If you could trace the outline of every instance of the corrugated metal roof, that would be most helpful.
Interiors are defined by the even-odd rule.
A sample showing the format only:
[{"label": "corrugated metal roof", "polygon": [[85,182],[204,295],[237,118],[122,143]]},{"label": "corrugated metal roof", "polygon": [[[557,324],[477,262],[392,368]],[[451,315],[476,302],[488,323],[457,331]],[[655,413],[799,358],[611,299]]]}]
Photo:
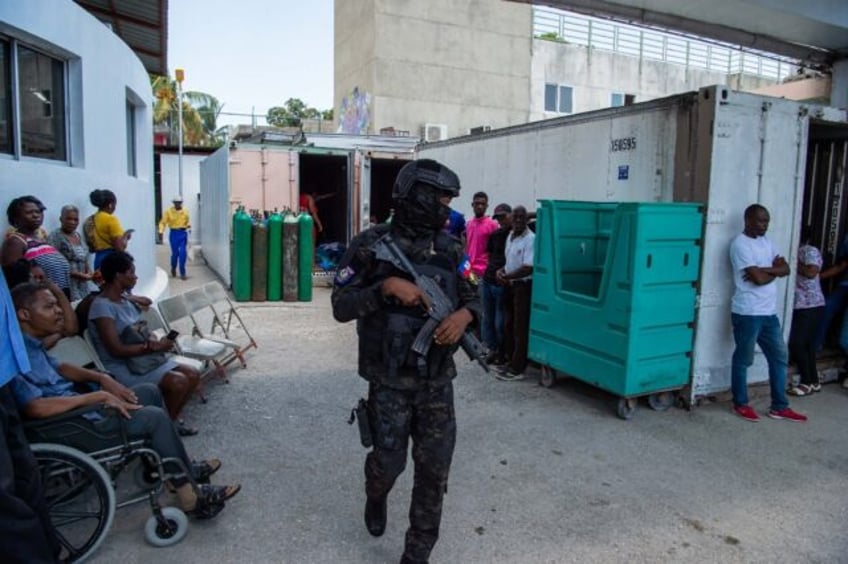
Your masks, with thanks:
[{"label": "corrugated metal roof", "polygon": [[168,0],[74,0],[81,6],[101,21],[109,25],[114,32],[135,52],[149,73],[168,76],[167,59],[167,22]]}]

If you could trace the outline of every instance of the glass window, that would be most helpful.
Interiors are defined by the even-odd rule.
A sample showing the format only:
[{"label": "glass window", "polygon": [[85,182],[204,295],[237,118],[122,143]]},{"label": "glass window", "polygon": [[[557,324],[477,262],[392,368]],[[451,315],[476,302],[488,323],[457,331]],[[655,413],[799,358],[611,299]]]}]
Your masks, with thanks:
[{"label": "glass window", "polygon": [[553,112],[557,111],[557,84],[545,84],[545,105],[544,107],[545,111]]},{"label": "glass window", "polygon": [[13,133],[11,116],[12,112],[11,62],[10,51],[10,42],[0,39],[0,153],[13,153]]},{"label": "glass window", "polygon": [[572,98],[572,87],[566,86],[560,86],[559,89],[559,105],[558,105],[560,113],[572,113],[573,109]]},{"label": "glass window", "polygon": [[620,93],[612,93],[611,96],[611,104],[610,102],[611,107],[618,107],[624,105],[624,95]]},{"label": "glass window", "polygon": [[137,176],[136,149],[136,136],[135,113],[135,108],[131,102],[127,99],[126,104],[126,124],[127,146],[127,171],[130,176]]},{"label": "glass window", "polygon": [[18,88],[20,120],[21,155],[59,160],[66,160],[65,122],[65,65],[63,61],[57,60],[25,47],[18,45]]}]

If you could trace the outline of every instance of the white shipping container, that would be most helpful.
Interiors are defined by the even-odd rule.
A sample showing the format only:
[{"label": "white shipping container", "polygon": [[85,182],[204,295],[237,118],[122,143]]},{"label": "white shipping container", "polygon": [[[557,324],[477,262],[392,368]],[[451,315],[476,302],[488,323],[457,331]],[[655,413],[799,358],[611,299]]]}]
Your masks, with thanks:
[{"label": "white shipping container", "polygon": [[[538,198],[595,201],[671,201],[705,203],[703,250],[690,390],[686,391],[688,401],[729,389],[731,358],[734,347],[730,322],[730,300],[734,291],[728,252],[731,239],[743,230],[743,212],[748,205],[758,202],[770,209],[771,223],[768,236],[794,269],[791,276],[778,280],[778,313],[788,339],[793,305],[794,271],[804,197],[807,148],[811,123],[831,122],[843,136],[848,136],[845,111],[757,95],[735,92],[722,85],[645,103],[553,119],[420,146],[419,157],[437,159],[457,171],[463,184],[462,195],[453,203],[457,210],[470,213],[471,195],[481,189],[489,194],[490,208],[502,201],[534,208]],[[766,360],[758,350],[748,376],[749,384],[768,380]]]}]

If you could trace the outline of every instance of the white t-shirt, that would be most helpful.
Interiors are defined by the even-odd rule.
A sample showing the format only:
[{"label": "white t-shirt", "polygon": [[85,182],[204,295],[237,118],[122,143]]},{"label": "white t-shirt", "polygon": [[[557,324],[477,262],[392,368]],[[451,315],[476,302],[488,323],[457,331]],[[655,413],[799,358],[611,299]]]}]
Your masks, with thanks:
[{"label": "white t-shirt", "polygon": [[777,288],[774,281],[764,285],[758,285],[743,279],[745,268],[752,266],[767,268],[773,266],[773,261],[777,254],[770,240],[764,236],[753,238],[742,233],[733,240],[730,247],[730,256],[733,272],[735,290],[731,303],[731,311],[736,314],[747,315],[776,315],[776,306]]},{"label": "white t-shirt", "polygon": [[[504,270],[506,274],[511,274],[523,266],[533,266],[534,254],[534,245],[535,235],[528,227],[521,236],[515,237],[513,233],[510,233],[507,239],[505,251],[505,265]],[[532,278],[532,274],[522,278],[513,280],[528,280]]]}]

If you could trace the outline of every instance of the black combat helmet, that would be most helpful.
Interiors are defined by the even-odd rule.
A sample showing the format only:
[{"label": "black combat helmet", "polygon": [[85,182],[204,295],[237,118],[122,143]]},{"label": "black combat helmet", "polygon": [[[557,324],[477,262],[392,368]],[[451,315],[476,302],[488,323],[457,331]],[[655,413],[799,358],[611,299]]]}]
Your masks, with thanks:
[{"label": "black combat helmet", "polygon": [[393,223],[417,232],[434,231],[443,227],[450,214],[450,208],[440,202],[439,198],[444,194],[457,197],[460,191],[460,182],[458,176],[448,167],[430,159],[420,159],[408,163],[400,170],[393,186],[392,197],[395,201],[396,217]]}]

